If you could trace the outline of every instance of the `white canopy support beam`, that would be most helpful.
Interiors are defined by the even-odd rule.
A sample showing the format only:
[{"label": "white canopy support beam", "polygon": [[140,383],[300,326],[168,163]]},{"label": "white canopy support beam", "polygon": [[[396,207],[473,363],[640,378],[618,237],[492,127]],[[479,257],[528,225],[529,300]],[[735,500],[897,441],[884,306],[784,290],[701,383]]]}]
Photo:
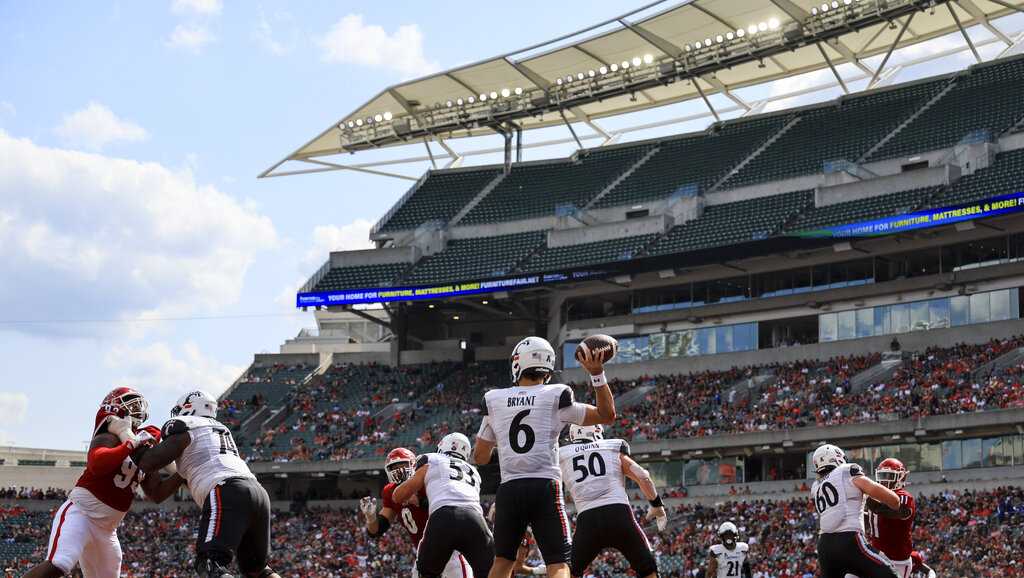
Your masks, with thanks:
[{"label": "white canopy support beam", "polygon": [[695,88],[717,122],[721,120],[718,113],[701,88],[699,84],[699,78],[693,78],[692,81]]},{"label": "white canopy support beam", "polygon": [[445,150],[451,160],[444,168],[456,168],[462,164],[464,157],[455,152],[446,142],[444,139],[438,138],[437,141],[439,145]]},{"label": "white canopy support beam", "polygon": [[[794,20],[801,23],[806,22],[810,15],[802,8],[789,0],[770,0],[770,2],[784,12]],[[837,40],[829,43],[831,47],[839,53],[848,62],[852,63],[868,75],[872,75],[873,71],[862,62],[854,51],[841,42]]]},{"label": "white canopy support beam", "polygon": [[849,90],[846,84],[838,72],[821,43],[819,41],[816,45],[820,53],[827,63],[830,70],[845,94],[849,94]]},{"label": "white canopy support beam", "polygon": [[977,63],[981,63],[982,59],[977,50],[963,26],[954,8],[952,3],[947,3],[946,6],[951,16],[955,22],[965,42],[969,47]]},{"label": "white canopy support beam", "polygon": [[973,18],[974,22],[979,23],[995,36],[1008,46],[1012,44],[1011,40],[1008,36],[995,26],[992,23],[985,13],[971,0],[955,0],[955,3],[967,12]]},{"label": "white canopy support beam", "polygon": [[1012,55],[1024,53],[1024,32],[1020,32],[1009,46],[1000,53],[999,57],[1011,56]]},{"label": "white canopy support beam", "polygon": [[873,88],[881,73],[885,68],[892,54],[902,39],[914,17],[914,13],[912,13],[907,16],[900,29],[894,41],[890,46],[868,85],[868,89]]},{"label": "white canopy support beam", "polygon": [[350,165],[346,165],[314,159],[302,159],[302,162],[318,165],[336,170],[348,170],[406,180],[416,181],[420,178],[399,174]]}]

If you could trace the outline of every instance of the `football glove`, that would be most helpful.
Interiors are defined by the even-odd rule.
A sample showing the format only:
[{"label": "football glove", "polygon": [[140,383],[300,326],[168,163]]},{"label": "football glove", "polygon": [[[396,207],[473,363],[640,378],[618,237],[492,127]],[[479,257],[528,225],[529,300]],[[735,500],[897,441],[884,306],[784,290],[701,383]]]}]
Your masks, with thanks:
[{"label": "football glove", "polygon": [[645,519],[649,521],[653,519],[656,523],[659,533],[665,530],[667,526],[667,515],[664,507],[651,507],[645,517]]},{"label": "football glove", "polygon": [[376,499],[371,496],[368,496],[361,498],[359,507],[361,512],[369,523],[376,519],[377,511]]},{"label": "football glove", "polygon": [[137,446],[137,440],[132,428],[132,422],[131,418],[115,417],[108,418],[107,425],[107,430],[118,437],[123,442],[131,442],[132,447]]}]

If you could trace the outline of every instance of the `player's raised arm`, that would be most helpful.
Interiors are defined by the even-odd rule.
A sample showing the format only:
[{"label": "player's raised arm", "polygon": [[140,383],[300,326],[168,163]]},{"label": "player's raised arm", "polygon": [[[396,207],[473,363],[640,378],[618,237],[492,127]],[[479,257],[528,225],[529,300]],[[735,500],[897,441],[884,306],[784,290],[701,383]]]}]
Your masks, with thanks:
[{"label": "player's raised arm", "polygon": [[866,495],[880,502],[893,510],[899,510],[901,505],[901,497],[894,492],[863,475],[852,477],[851,482]]},{"label": "player's raised arm", "polygon": [[624,453],[629,449],[625,449],[620,456],[622,470],[625,475],[637,483],[645,497],[649,501],[650,509],[647,515],[647,520],[654,519],[660,532],[667,528],[667,515],[662,500],[658,494],[656,487],[648,471]]},{"label": "player's raised arm", "polygon": [[591,384],[594,388],[597,401],[596,407],[585,404],[579,404],[586,406],[585,415],[580,425],[612,424],[616,417],[616,410],[614,400],[604,372],[604,365],[600,356],[596,356],[588,349],[580,349],[579,363],[590,375]]},{"label": "player's raised arm", "polygon": [[161,442],[146,451],[138,462],[139,469],[148,475],[165,467],[179,458],[191,442],[191,436],[185,423],[178,419],[172,419],[164,425]]}]

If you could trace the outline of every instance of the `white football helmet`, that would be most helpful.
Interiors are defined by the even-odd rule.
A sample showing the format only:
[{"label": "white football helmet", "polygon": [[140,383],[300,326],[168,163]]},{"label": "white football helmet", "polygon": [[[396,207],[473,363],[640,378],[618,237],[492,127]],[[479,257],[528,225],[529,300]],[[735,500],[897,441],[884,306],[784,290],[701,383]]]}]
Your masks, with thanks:
[{"label": "white football helmet", "polygon": [[720,536],[726,533],[731,532],[734,534],[738,535],[738,530],[734,523],[727,521],[719,526],[717,533]]},{"label": "white football helmet", "polygon": [[438,445],[438,452],[447,455],[452,455],[466,461],[471,454],[471,447],[469,439],[462,433],[455,432],[447,435],[442,438]]},{"label": "white football helmet", "polygon": [[554,349],[548,341],[540,337],[532,336],[520,341],[514,348],[510,359],[511,369],[511,375],[513,383],[517,383],[523,371],[527,369],[540,369],[550,373],[554,371],[556,355]]},{"label": "white football helmet", "polygon": [[211,418],[216,418],[218,407],[218,401],[210,394],[201,390],[194,390],[180,397],[171,411],[171,417],[184,416],[193,416]]},{"label": "white football helmet", "polygon": [[571,442],[587,442],[601,440],[603,439],[603,426],[600,424],[584,426],[574,424],[569,427],[569,437]]},{"label": "white football helmet", "polygon": [[831,467],[837,467],[846,463],[844,452],[837,446],[830,444],[824,444],[815,450],[812,457],[812,463],[816,472],[820,475],[824,469]]}]

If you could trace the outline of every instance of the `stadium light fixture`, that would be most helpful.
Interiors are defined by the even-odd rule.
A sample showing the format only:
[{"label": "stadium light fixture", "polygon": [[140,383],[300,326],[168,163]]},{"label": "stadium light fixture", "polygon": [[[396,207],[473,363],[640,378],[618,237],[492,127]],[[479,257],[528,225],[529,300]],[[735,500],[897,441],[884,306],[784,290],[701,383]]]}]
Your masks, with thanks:
[{"label": "stadium light fixture", "polygon": [[748,26],[747,30],[748,34],[753,35],[754,35],[758,32],[758,28],[756,24],[752,24]]},{"label": "stadium light fixture", "polygon": [[489,94],[489,98],[493,100],[498,98],[498,93],[495,91],[491,91]]},{"label": "stadium light fixture", "polygon": [[446,102],[446,106],[449,108],[450,108],[454,105],[453,101],[449,100]]},{"label": "stadium light fixture", "polygon": [[746,30],[743,28],[738,28],[735,33],[737,38],[743,38],[746,34]]},{"label": "stadium light fixture", "polygon": [[591,69],[589,69],[587,74],[590,78],[594,78],[596,75],[597,74],[595,70]]},{"label": "stadium light fixture", "polygon": [[768,22],[768,26],[770,30],[777,30],[780,26],[780,21],[776,18],[772,17]]},{"label": "stadium light fixture", "polygon": [[501,91],[501,96],[505,98],[508,98],[511,94],[511,90],[507,88],[503,88]]},{"label": "stadium light fixture", "polygon": [[577,72],[577,78],[578,80],[582,80],[585,78],[585,74],[583,72],[579,72],[578,74]]},{"label": "stadium light fixture", "polygon": [[474,96],[469,96],[467,100],[468,103],[471,104],[475,103],[476,100]]},{"label": "stadium light fixture", "polygon": [[518,95],[522,95],[523,91],[522,87],[516,87],[514,90],[514,94],[518,96]]},{"label": "stadium light fixture", "polygon": [[598,71],[602,75],[604,75],[608,73],[608,67],[606,66],[601,66]]},{"label": "stadium light fixture", "polygon": [[464,99],[460,97],[456,100],[456,104],[459,106],[463,106],[464,102]]},{"label": "stadium light fixture", "polygon": [[561,77],[560,77],[556,79],[556,84],[560,86],[563,84],[563,81]]},{"label": "stadium light fixture", "polygon": [[385,121],[389,121],[393,119],[393,113],[389,111],[385,111],[383,115]]},{"label": "stadium light fixture", "polygon": [[716,36],[716,42],[720,44],[723,43],[725,39],[723,35],[720,34]]},{"label": "stadium light fixture", "polygon": [[760,22],[758,25],[758,30],[759,32],[763,32],[768,30],[768,24],[765,22]]},{"label": "stadium light fixture", "polygon": [[731,31],[730,31],[726,34],[726,38],[731,41],[732,40],[733,40],[735,36],[733,32]]},{"label": "stadium light fixture", "polygon": [[485,93],[481,93],[480,95],[479,93],[479,98],[480,102],[485,102],[487,99],[487,94]]},{"label": "stadium light fixture", "polygon": [[643,55],[642,59],[644,63],[645,64],[649,65],[653,63],[654,59],[653,55],[648,53]]},{"label": "stadium light fixture", "polygon": [[838,0],[833,0],[831,3],[832,10],[833,9],[838,9],[839,5],[839,4]]},{"label": "stadium light fixture", "polygon": [[632,65],[635,66],[640,66],[642,62],[642,58],[638,56],[634,56],[631,61]]},{"label": "stadium light fixture", "polygon": [[452,319],[456,321],[460,320],[460,316],[458,315],[453,315]]},{"label": "stadium light fixture", "polygon": [[360,118],[355,121],[356,126],[360,127],[363,126],[364,122],[363,119]]},{"label": "stadium light fixture", "polygon": [[620,67],[623,69],[628,69],[630,65],[629,61],[627,60],[625,60],[621,62]]},{"label": "stadium light fixture", "polygon": [[615,63],[612,63],[609,68],[610,71],[613,72],[613,73],[618,71],[619,67],[619,65]]},{"label": "stadium light fixture", "polygon": [[710,47],[712,44],[712,39],[709,37],[704,40],[704,43],[706,47]]}]

